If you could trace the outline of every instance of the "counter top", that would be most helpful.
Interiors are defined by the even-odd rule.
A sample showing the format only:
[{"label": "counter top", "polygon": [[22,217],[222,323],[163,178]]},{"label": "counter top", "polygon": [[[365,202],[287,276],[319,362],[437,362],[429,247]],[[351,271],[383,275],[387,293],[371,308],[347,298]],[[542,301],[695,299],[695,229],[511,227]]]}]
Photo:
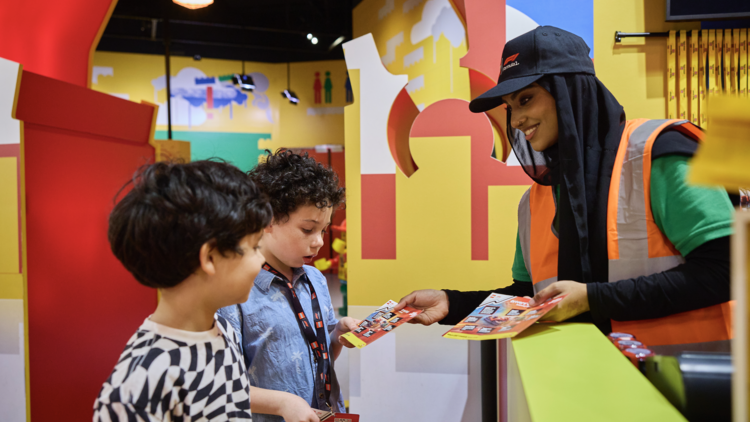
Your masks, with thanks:
[{"label": "counter top", "polygon": [[530,416],[534,422],[560,421],[656,421],[665,422],[686,420],[629,360],[592,324],[578,323],[563,323],[559,324],[535,324],[511,341]]}]

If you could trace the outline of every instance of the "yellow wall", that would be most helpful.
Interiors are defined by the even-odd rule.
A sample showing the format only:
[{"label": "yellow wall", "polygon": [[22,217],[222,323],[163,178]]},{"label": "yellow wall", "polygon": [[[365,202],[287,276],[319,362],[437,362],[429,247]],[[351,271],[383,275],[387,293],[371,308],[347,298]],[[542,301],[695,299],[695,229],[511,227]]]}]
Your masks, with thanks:
[{"label": "yellow wall", "polygon": [[[351,70],[356,103],[346,108],[347,231],[348,245],[348,298],[350,306],[378,306],[390,299],[396,300],[416,289],[488,290],[501,287],[512,283],[511,268],[515,250],[518,202],[528,186],[489,186],[489,260],[471,260],[471,149],[469,137],[410,138],[410,149],[420,169],[409,178],[396,169],[396,240],[397,260],[362,260],[361,242],[360,105],[357,101],[360,84],[359,70]],[[413,43],[411,33],[423,19],[427,2],[397,0],[390,2],[367,0],[356,7],[353,16],[354,38],[371,33],[386,68],[391,74],[407,74],[410,82],[406,88],[415,104],[421,109],[441,100],[455,98],[470,101],[468,70],[460,67],[459,61],[467,52],[466,35],[461,36],[455,25],[434,39],[432,35]],[[403,40],[389,53],[388,45],[401,32]],[[422,58],[413,62],[404,58],[422,48]],[[420,77],[424,80],[424,87],[411,85]],[[386,13],[383,8],[392,3],[394,11]],[[407,12],[404,7],[407,3],[415,6]]]},{"label": "yellow wall", "polygon": [[[443,34],[436,40],[431,36],[412,44],[411,30],[422,20],[425,1],[419,3],[406,13],[402,13],[404,5],[407,1],[394,1],[394,10],[386,15],[383,19],[378,19],[385,2],[379,1],[364,1],[355,8],[353,14],[353,34],[355,38],[371,32],[381,57],[388,53],[387,42],[403,32],[403,40],[394,50],[393,60],[384,64],[387,70],[394,74],[407,74],[410,81],[420,76],[424,76],[424,88],[409,92],[416,105],[427,106],[439,100],[447,98],[457,98],[470,100],[470,92],[468,70],[459,66],[459,59],[467,53],[466,37],[456,46]],[[421,46],[424,58],[410,65],[405,66],[404,56],[417,50]]]},{"label": "yellow wall", "polygon": [[614,43],[614,34],[616,30],[623,32],[660,32],[682,29],[700,29],[700,22],[683,22],[671,23],[665,22],[666,10],[666,0],[594,0],[594,60],[597,76],[605,84],[624,107],[627,118],[648,118],[661,119],[666,118],[667,102],[667,67],[666,38],[626,38],[620,43]]},{"label": "yellow wall", "polygon": [[[281,97],[281,91],[287,88],[287,64],[245,62],[245,72],[249,74],[255,72],[262,73],[268,80],[269,86],[263,91],[256,89],[253,93],[246,92],[248,99],[247,105],[232,104],[231,115],[229,107],[208,109],[204,103],[193,115],[192,126],[187,125],[185,119],[177,120],[173,118],[173,131],[181,132],[250,133],[264,135],[257,141],[259,149],[284,147],[293,148],[310,147],[321,144],[343,144],[343,110],[333,114],[316,113],[321,107],[342,107],[346,104],[344,85],[346,78],[346,68],[342,59],[332,61],[292,63],[290,87],[300,98],[300,105],[294,106]],[[120,96],[136,102],[143,100],[160,104],[161,119],[156,131],[166,131],[166,91],[163,87],[156,88],[151,82],[165,75],[165,65],[164,56],[105,52],[97,52],[94,56],[91,89]],[[206,76],[216,76],[242,72],[242,62],[205,58],[199,61],[186,57],[171,57],[172,95],[193,78],[180,78],[180,73],[187,68],[192,68]],[[314,72],[320,72],[323,79],[329,70],[334,84],[332,103],[315,104],[313,100]],[[172,108],[176,107],[176,101],[173,97]]]}]

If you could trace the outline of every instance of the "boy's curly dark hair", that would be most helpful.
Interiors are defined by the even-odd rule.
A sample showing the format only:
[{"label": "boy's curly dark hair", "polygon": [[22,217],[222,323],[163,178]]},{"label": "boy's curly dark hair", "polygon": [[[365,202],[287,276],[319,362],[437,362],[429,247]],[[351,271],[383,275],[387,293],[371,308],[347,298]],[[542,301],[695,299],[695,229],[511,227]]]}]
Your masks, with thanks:
[{"label": "boy's curly dark hair", "polygon": [[246,235],[259,232],[271,222],[272,210],[266,198],[246,174],[234,166],[221,162],[203,160],[185,164],[161,162],[141,167],[123,189],[132,184],[132,188],[115,206],[110,215],[108,237],[113,253],[142,285],[157,288],[175,287],[200,267],[199,252],[202,245],[208,242],[223,254],[228,251],[243,254],[238,244]]},{"label": "boy's curly dark hair", "polygon": [[269,196],[275,221],[282,222],[288,220],[290,214],[301,206],[313,204],[319,208],[330,207],[336,208],[345,201],[345,188],[339,186],[339,179],[337,174],[331,169],[309,157],[307,153],[299,154],[286,149],[280,149],[273,153],[268,149],[265,162],[258,164],[249,174],[253,181]]}]

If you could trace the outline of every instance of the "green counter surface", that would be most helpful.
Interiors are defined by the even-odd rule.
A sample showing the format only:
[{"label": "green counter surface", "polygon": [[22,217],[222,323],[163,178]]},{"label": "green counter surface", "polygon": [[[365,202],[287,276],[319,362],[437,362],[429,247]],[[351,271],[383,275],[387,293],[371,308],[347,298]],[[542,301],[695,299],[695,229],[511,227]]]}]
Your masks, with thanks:
[{"label": "green counter surface", "polygon": [[535,422],[560,421],[656,421],[687,421],[628,359],[592,324],[574,323],[536,324],[512,340],[512,344],[524,390],[531,419]]}]

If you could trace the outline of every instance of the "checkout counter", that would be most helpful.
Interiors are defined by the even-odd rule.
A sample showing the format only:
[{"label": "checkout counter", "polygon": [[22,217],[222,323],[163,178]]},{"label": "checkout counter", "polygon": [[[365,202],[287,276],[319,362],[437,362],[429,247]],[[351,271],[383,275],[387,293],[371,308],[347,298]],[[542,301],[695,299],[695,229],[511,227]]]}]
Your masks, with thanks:
[{"label": "checkout counter", "polygon": [[688,353],[673,346],[668,350],[651,349],[658,355],[648,358],[637,367],[605,336],[593,324],[577,323],[536,324],[513,339],[500,340],[500,392],[506,396],[500,399],[500,420],[513,422],[610,421],[719,421],[731,420],[731,359],[728,353],[720,354]]}]

